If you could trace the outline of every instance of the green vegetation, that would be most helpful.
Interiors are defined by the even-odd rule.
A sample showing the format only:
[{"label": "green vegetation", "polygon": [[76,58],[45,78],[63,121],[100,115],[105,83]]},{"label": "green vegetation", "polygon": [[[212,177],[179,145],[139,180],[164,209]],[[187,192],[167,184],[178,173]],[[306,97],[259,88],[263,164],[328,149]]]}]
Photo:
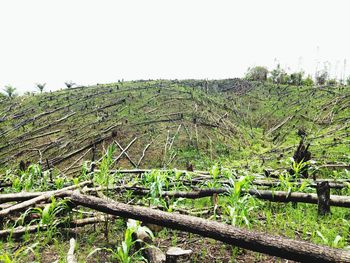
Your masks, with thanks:
[{"label": "green vegetation", "polygon": [[257,67],[249,68],[248,70],[245,77],[247,80],[256,81],[265,81],[267,80],[268,70],[267,68],[260,66],[255,66]]},{"label": "green vegetation", "polygon": [[42,93],[46,85],[46,83],[39,83],[35,84],[37,89],[41,92],[39,93]]},{"label": "green vegetation", "polygon": [[[205,81],[199,80],[158,80],[121,82],[87,87],[72,87],[51,93],[42,93],[35,96],[14,97],[0,103],[0,165],[1,183],[11,182],[13,187],[1,187],[1,193],[12,193],[56,190],[88,180],[93,180],[92,188],[103,187],[98,193],[103,197],[126,203],[151,207],[174,213],[184,213],[226,223],[238,227],[265,232],[337,248],[348,249],[350,210],[342,207],[331,207],[332,214],[321,217],[317,215],[317,205],[300,203],[275,203],[261,200],[249,194],[249,189],[266,189],[253,183],[271,170],[278,183],[268,189],[275,191],[315,193],[312,177],[342,179],[349,178],[348,165],[350,161],[350,87],[328,82],[325,86],[313,86],[312,79],[301,72],[288,74],[278,67],[271,74],[271,81],[264,77],[252,77],[256,68],[246,76],[255,82],[234,79]],[[79,262],[144,262],[143,253],[133,236],[142,225],[127,225],[124,219],[110,217],[104,222],[82,227],[66,228],[72,220],[83,219],[92,211],[71,205],[67,200],[57,197],[42,206],[37,206],[12,215],[2,222],[3,229],[14,229],[21,226],[47,226],[17,238],[11,235],[0,241],[0,262],[65,262],[69,239],[73,232],[78,244],[76,252]],[[153,244],[159,247],[177,246],[194,249],[194,262],[211,262],[215,250],[215,257],[222,261],[247,259],[263,262],[272,259],[267,256],[224,245],[218,242],[166,228],[150,231],[145,228],[150,235]],[[209,188],[227,189],[227,193],[196,199],[177,198],[164,196],[167,191],[186,192]],[[302,137],[310,146],[311,160],[298,162],[291,159]],[[137,175],[122,173],[119,169],[151,168],[151,171]],[[331,194],[350,195],[350,186],[342,189],[331,189]],[[306,167],[311,177],[296,184]],[[203,174],[181,171],[191,168],[210,172]],[[132,193],[135,188],[148,191],[141,195]],[[344,166],[334,170],[330,165]]]},{"label": "green vegetation", "polygon": [[14,87],[10,85],[6,85],[4,89],[3,90],[8,97],[11,98],[15,97],[17,95],[15,94],[16,88],[14,88]]}]

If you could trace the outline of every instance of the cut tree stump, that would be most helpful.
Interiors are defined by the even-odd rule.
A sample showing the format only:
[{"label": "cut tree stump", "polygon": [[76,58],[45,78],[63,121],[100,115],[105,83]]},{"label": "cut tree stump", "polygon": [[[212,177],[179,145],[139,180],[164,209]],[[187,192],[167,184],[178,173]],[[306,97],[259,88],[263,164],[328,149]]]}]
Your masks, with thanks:
[{"label": "cut tree stump", "polygon": [[[304,163],[311,160],[311,153],[308,149],[310,145],[309,143],[305,148],[304,141],[304,139],[301,139],[301,140],[298,147],[293,156],[294,162],[298,164]],[[309,165],[305,165],[301,168],[300,173],[304,178],[308,178],[308,171]],[[292,169],[290,169],[289,172],[292,175],[296,174],[294,173],[296,172]]]},{"label": "cut tree stump", "polygon": [[318,182],[317,187],[318,205],[318,214],[324,216],[322,215],[330,214],[330,187],[328,182],[326,181],[323,182],[319,183]]},{"label": "cut tree stump", "polygon": [[170,247],[166,253],[166,259],[165,263],[191,263],[191,256],[193,252],[192,250],[184,250],[178,247]]},{"label": "cut tree stump", "polygon": [[78,205],[80,205],[109,214],[125,218],[129,218],[166,227],[196,234],[206,237],[221,241],[225,243],[254,251],[263,253],[287,259],[303,262],[350,262],[350,252],[346,250],[330,248],[330,247],[313,244],[305,241],[300,241],[272,235],[260,232],[237,228],[226,224],[191,216],[166,212],[144,207],[130,205],[110,200],[108,201],[98,198],[81,194],[75,190],[71,196],[71,201]]}]

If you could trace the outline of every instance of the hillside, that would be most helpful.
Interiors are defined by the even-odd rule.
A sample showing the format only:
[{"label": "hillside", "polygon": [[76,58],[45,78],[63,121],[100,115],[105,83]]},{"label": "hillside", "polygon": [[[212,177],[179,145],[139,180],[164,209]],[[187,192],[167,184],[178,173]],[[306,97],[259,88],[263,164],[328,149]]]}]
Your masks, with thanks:
[{"label": "hillside", "polygon": [[[289,262],[283,259],[310,262],[350,262],[349,241],[350,197],[349,176],[350,146],[350,88],[326,86],[292,86],[253,82],[237,79],[221,80],[159,80],[122,82],[85,87],[79,87],[0,100],[0,262],[65,262],[68,257],[76,257],[78,262],[146,262],[157,251],[163,258],[173,245],[192,252],[192,262]],[[135,234],[145,237],[145,242],[135,241]]]},{"label": "hillside", "polygon": [[[196,80],[172,81],[164,80],[123,82],[76,88],[19,97],[12,100],[2,99],[0,107],[0,166],[2,170],[18,167],[21,160],[33,163],[40,161],[45,166],[54,166],[70,174],[79,170],[83,161],[100,158],[109,144],[116,142],[123,148],[133,142],[127,151],[133,164],[124,157],[114,166],[127,168],[132,166],[145,168],[164,167],[186,168],[187,163],[195,164],[197,169],[206,169],[218,160],[229,166],[243,165],[279,168],[279,162],[289,160],[299,142],[298,130],[305,132],[307,141],[311,143],[310,149],[313,159],[320,164],[349,162],[350,87],[311,87],[281,86],[248,82],[237,79],[216,81],[206,81]],[[117,153],[121,153],[119,147]]]}]

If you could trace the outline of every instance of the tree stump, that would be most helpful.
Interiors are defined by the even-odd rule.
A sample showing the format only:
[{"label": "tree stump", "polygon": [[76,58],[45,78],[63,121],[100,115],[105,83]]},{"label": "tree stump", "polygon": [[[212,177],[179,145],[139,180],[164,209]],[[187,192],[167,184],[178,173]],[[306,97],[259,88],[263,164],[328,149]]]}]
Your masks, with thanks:
[{"label": "tree stump", "polygon": [[[298,147],[293,156],[294,162],[299,164],[302,162],[306,162],[310,160],[311,160],[311,153],[308,149],[310,145],[309,143],[305,148],[304,142],[303,138],[300,142]],[[308,170],[309,166],[307,165],[305,165],[300,171],[300,173],[304,178],[308,178]],[[290,169],[289,172],[292,175],[296,174],[294,173],[296,172],[292,169]]]},{"label": "tree stump", "polygon": [[318,214],[322,216],[330,213],[330,187],[328,182],[327,181],[323,181],[325,182],[317,183],[317,187],[318,205]]},{"label": "tree stump", "polygon": [[184,250],[178,247],[170,247],[166,253],[166,259],[165,263],[190,263],[191,261],[192,250]]}]

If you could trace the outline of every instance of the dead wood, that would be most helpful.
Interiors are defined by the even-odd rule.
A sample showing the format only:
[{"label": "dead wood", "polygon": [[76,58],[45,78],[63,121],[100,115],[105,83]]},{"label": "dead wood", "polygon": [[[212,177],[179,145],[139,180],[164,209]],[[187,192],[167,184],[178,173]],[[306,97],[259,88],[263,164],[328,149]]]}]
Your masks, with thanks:
[{"label": "dead wood", "polygon": [[81,194],[74,192],[71,197],[71,201],[77,204],[112,215],[139,220],[145,223],[151,223],[170,228],[193,233],[206,237],[215,239],[231,245],[238,246],[243,248],[284,258],[304,262],[350,262],[350,252],[345,250],[335,249],[306,242],[275,236],[260,232],[251,231],[230,226],[226,224],[186,215],[165,212],[143,207],[129,205],[113,201],[108,201],[98,198]]},{"label": "dead wood", "polygon": [[75,249],[76,245],[76,242],[74,238],[71,238],[70,241],[70,246],[69,250],[67,254],[67,263],[77,263],[77,260],[75,255],[74,254]]},{"label": "dead wood", "polygon": [[53,191],[46,192],[38,196],[18,204],[12,206],[7,208],[0,211],[0,219],[4,217],[13,212],[24,209],[25,208],[46,200],[50,199],[52,197],[61,197],[69,195],[71,190],[88,185],[92,183],[91,181],[87,181],[71,186]]},{"label": "dead wood", "polygon": [[319,183],[317,185],[318,207],[318,213],[319,215],[323,215],[330,214],[330,190],[329,183],[326,181]]},{"label": "dead wood", "polygon": [[[33,233],[38,231],[39,230],[43,231],[49,228],[51,226],[47,225],[44,225],[41,224],[37,225],[22,226],[11,229],[8,229],[0,230],[0,238],[5,238],[9,236],[15,237],[19,237],[22,236],[27,233]],[[68,222],[62,222],[56,225],[57,228],[69,228],[82,227],[86,225],[99,223],[104,222],[106,217],[104,216],[95,216],[97,217],[92,217],[81,219],[75,220]]]},{"label": "dead wood", "polygon": [[126,151],[127,150],[124,150],[122,146],[115,140],[114,142],[115,142],[118,147],[124,154],[131,164],[136,168],[137,166],[137,164],[131,159],[129,155]]},{"label": "dead wood", "polygon": [[165,263],[192,263],[191,256],[193,252],[192,250],[185,250],[178,247],[170,247],[166,253],[166,259]]},{"label": "dead wood", "polygon": [[137,139],[137,137],[135,137],[122,151],[115,159],[113,162],[113,164],[118,162],[120,159],[133,144]]}]

